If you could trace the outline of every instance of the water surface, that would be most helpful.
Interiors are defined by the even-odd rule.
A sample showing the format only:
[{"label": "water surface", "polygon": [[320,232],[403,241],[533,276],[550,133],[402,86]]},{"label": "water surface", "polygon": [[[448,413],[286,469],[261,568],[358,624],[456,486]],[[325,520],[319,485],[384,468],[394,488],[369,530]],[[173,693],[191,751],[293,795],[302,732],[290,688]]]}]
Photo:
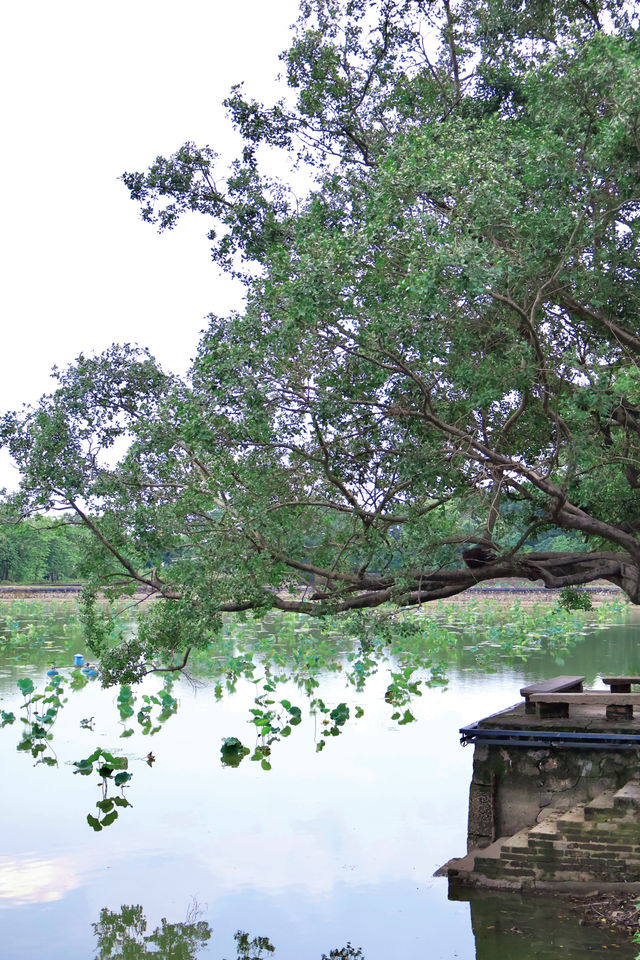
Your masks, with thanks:
[{"label": "water surface", "polygon": [[[172,688],[180,708],[153,737],[137,731],[125,740],[116,705],[117,689],[102,690],[95,681],[71,695],[55,724],[54,748],[59,766],[36,765],[28,753],[16,751],[21,721],[0,729],[2,788],[0,792],[0,954],[4,960],[80,960],[154,956],[230,960],[237,957],[273,956],[277,960],[315,960],[351,943],[342,956],[381,960],[469,960],[586,957],[607,947],[620,956],[635,957],[635,949],[619,937],[582,926],[554,901],[508,895],[474,897],[471,903],[448,901],[446,880],[432,877],[438,865],[465,851],[467,802],[473,751],[460,747],[458,728],[517,701],[521,684],[559,673],[584,673],[592,683],[599,673],[639,671],[638,627],[629,623],[584,637],[558,664],[540,655],[524,663],[500,661],[494,673],[469,668],[463,642],[448,668],[449,686],[428,689],[410,705],[417,722],[399,727],[383,695],[390,679],[384,668],[358,693],[339,671],[323,675],[318,693],[331,707],[341,701],[365,711],[318,753],[321,718],[310,716],[299,689],[281,684],[276,694],[302,706],[302,722],[272,751],[270,772],[246,758],[237,768],[221,765],[221,739],[235,735],[251,748],[256,734],[248,719],[256,686],[242,679],[235,694],[216,699],[213,680],[194,686],[181,678]],[[80,635],[60,610],[52,620],[43,614],[24,621],[49,634],[52,643],[0,646],[0,708],[18,713],[22,699],[14,683],[27,675],[41,688],[51,659],[68,675]],[[127,756],[133,778],[125,794],[131,804],[112,825],[95,834],[85,819],[102,795],[97,776],[74,776],[72,763],[100,748]],[[144,682],[149,694],[162,685],[156,676]],[[138,913],[122,912],[123,905],[139,905]]]}]

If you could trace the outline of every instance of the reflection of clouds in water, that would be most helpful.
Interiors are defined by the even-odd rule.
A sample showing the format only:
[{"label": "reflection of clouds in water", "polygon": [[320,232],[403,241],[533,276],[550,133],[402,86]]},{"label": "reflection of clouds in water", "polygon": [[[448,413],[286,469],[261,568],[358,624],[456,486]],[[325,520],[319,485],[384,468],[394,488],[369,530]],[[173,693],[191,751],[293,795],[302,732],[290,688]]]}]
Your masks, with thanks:
[{"label": "reflection of clouds in water", "polygon": [[39,859],[35,857],[14,858],[8,857],[0,857],[0,908],[25,904],[54,902],[63,898],[65,894],[81,885],[77,870],[71,861]]},{"label": "reflection of clouds in water", "polygon": [[[408,830],[386,837],[382,827],[364,843],[355,831],[350,837],[347,827],[338,837],[322,830],[322,824],[312,820],[291,832],[267,829],[249,834],[235,833],[228,836],[228,846],[216,849],[203,847],[198,858],[208,875],[207,896],[215,897],[251,889],[277,896],[288,890],[297,897],[327,899],[335,896],[337,890],[404,881],[415,872],[407,868],[409,857],[419,851],[420,863],[428,859],[428,839],[418,838]],[[434,872],[430,867],[424,873]]]}]

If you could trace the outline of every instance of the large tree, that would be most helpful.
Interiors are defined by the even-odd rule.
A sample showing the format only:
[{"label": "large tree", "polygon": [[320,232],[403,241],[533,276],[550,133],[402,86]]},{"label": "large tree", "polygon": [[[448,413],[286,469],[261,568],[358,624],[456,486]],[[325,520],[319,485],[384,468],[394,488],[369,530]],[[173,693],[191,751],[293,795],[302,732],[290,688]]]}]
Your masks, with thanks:
[{"label": "large tree", "polygon": [[[606,578],[640,604],[640,342],[638,257],[640,185],[640,40],[631,13],[615,0],[303,0],[291,47],[282,57],[287,85],[281,102],[263,107],[234,87],[226,105],[245,142],[241,157],[225,173],[211,148],[190,144],[123,179],[147,220],[166,230],[191,210],[208,216],[214,260],[246,283],[246,308],[231,317],[210,316],[188,381],[166,375],[145,352],[119,346],[59,373],[59,387],[33,410],[4,417],[3,435],[24,476],[14,507],[24,514],[70,508],[94,535],[86,569],[94,586],[119,591],[143,584],[161,599],[143,619],[136,657],[206,641],[223,611],[274,608],[318,614],[389,604],[413,605],[460,593],[479,581],[522,576],[556,588]],[[103,454],[123,437],[128,445],[116,463]],[[276,180],[260,171],[275,158],[283,176]],[[562,550],[535,550],[543,535]],[[303,197],[290,186],[307,183]]]}]

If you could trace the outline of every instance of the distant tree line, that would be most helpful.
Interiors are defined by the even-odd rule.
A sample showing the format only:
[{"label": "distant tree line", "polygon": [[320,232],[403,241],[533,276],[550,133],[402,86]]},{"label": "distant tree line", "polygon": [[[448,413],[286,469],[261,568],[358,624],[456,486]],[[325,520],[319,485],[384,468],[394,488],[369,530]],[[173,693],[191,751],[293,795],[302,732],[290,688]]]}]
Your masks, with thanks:
[{"label": "distant tree line", "polygon": [[12,583],[40,583],[76,580],[80,578],[80,563],[87,536],[86,531],[78,525],[65,523],[46,517],[38,517],[26,522],[18,524],[0,522],[0,581]]}]

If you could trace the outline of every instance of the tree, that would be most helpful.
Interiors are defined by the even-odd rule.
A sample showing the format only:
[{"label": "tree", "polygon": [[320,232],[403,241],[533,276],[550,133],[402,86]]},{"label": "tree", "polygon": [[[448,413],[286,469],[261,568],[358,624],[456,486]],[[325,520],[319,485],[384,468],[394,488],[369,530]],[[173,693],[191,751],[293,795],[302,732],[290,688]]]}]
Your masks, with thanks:
[{"label": "tree", "polygon": [[83,526],[75,523],[72,518],[53,520],[35,516],[25,523],[11,522],[11,516],[3,516],[0,511],[0,579],[20,583],[66,580],[77,578],[80,572],[82,547],[87,535]]},{"label": "tree", "polygon": [[[112,587],[113,593],[143,585],[164,601],[150,607],[127,654],[129,666],[206,641],[224,611],[281,609],[316,615],[392,604],[410,606],[457,594],[480,581],[522,576],[554,588],[607,579],[640,604],[640,325],[638,321],[639,117],[640,43],[632,12],[620,0],[527,0],[519,5],[493,0],[303,0],[291,47],[282,57],[289,90],[280,103],[264,108],[235,87],[226,103],[245,148],[225,176],[212,149],[191,144],[123,179],[147,220],[166,230],[191,210],[210,217],[214,260],[246,282],[246,308],[231,317],[210,316],[188,381],[166,375],[145,351],[119,346],[58,373],[59,387],[35,409],[3,418],[3,438],[23,472],[22,492],[11,502],[20,513],[70,508],[93,534],[89,563],[95,588]],[[260,170],[265,149],[281,152],[281,168],[301,166],[313,180],[304,199]],[[123,436],[130,440],[127,453],[112,467],[102,453]],[[560,530],[562,550],[534,551],[530,545]]]}]

